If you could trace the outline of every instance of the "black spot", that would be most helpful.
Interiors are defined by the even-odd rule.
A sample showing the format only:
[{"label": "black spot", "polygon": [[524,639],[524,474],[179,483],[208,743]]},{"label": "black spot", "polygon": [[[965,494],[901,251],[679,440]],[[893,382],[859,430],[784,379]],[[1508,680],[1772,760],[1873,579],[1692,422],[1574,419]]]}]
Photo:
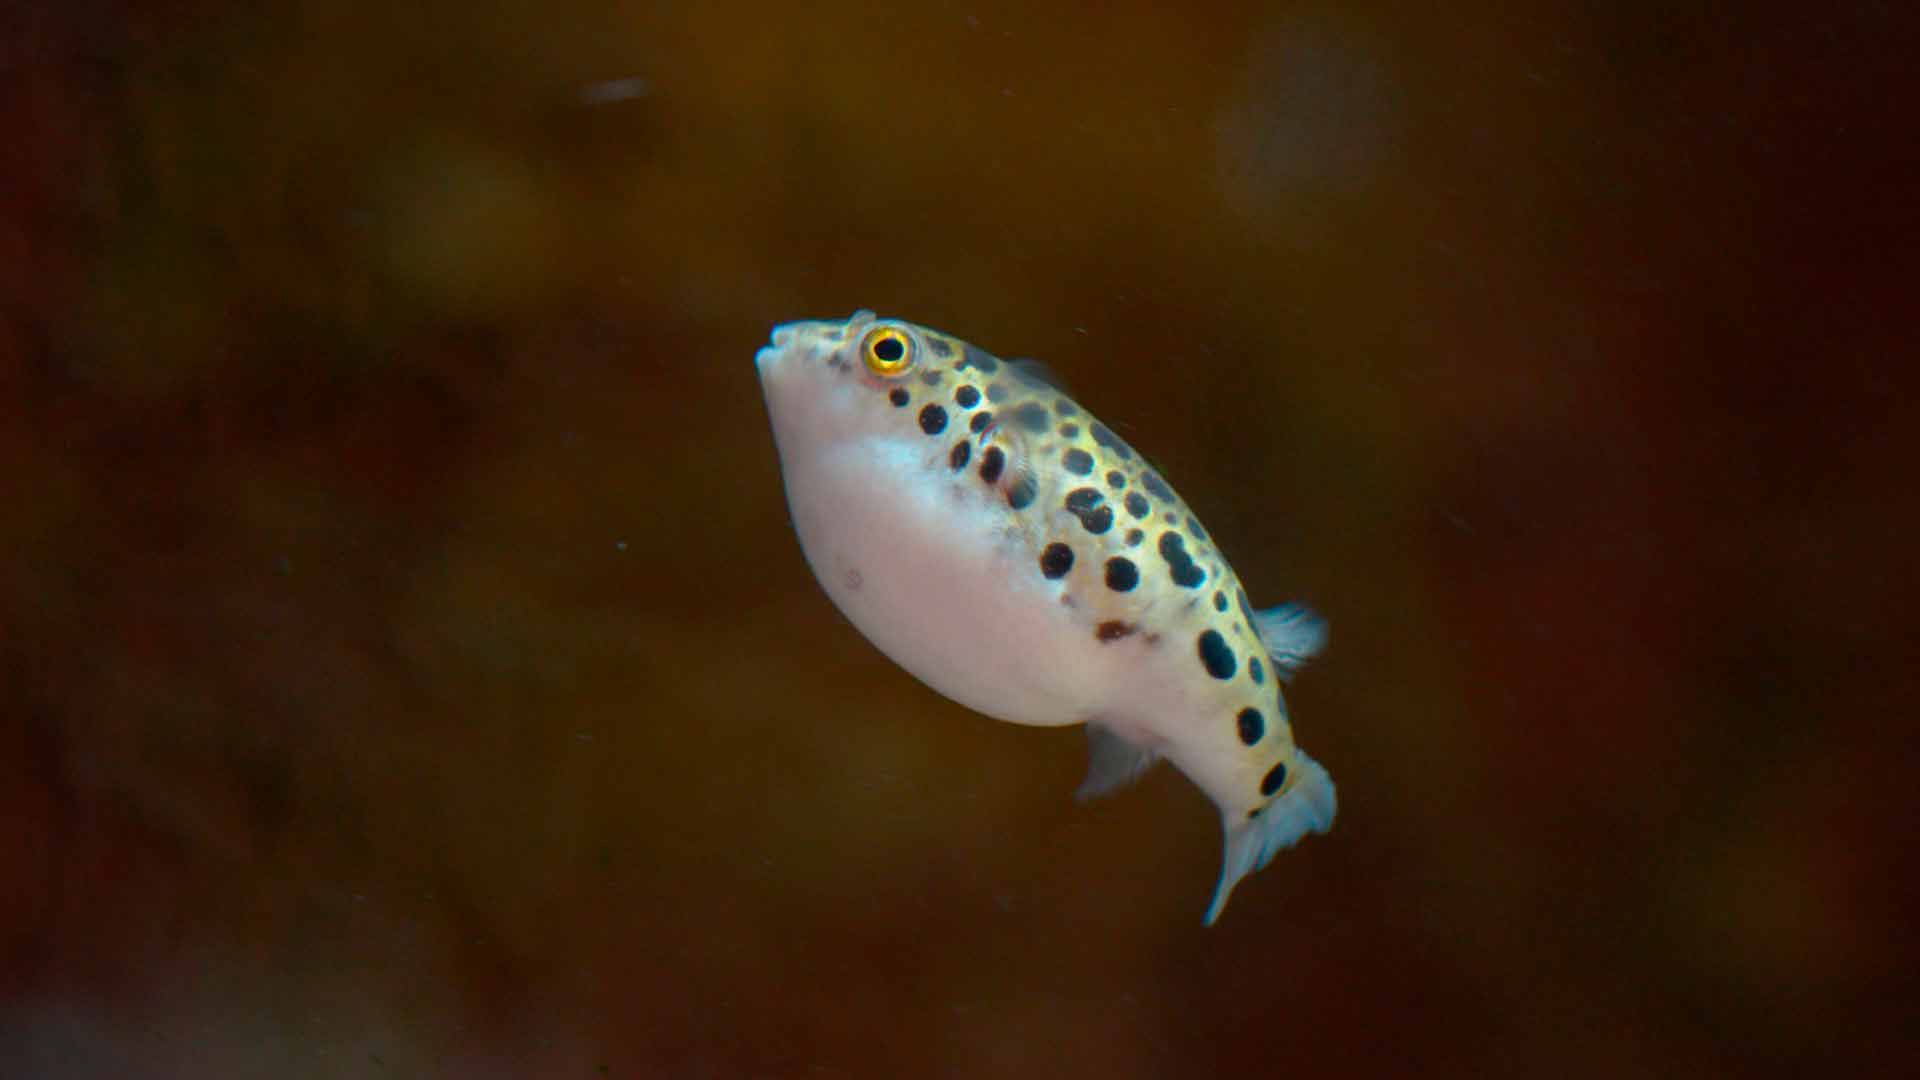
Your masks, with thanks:
[{"label": "black spot", "polygon": [[1208,535],[1193,516],[1189,515],[1186,519],[1186,524],[1190,533],[1195,536],[1197,540],[1204,542],[1209,539]]},{"label": "black spot", "polygon": [[1060,424],[1058,429],[1058,433],[1062,438],[1071,439],[1077,438],[1079,434],[1079,429],[1078,425],[1071,423]]},{"label": "black spot", "polygon": [[927,345],[935,355],[942,358],[950,356],[953,348],[944,340],[938,337],[927,337]]},{"label": "black spot", "polygon": [[1135,528],[1128,531],[1125,538],[1125,543],[1129,546],[1136,546],[1144,539],[1144,533],[1139,529]]},{"label": "black spot", "polygon": [[978,470],[978,474],[983,481],[989,484],[997,483],[1005,464],[1005,455],[999,447],[994,446],[986,449],[982,456],[981,463]]},{"label": "black spot", "polygon": [[1076,415],[1078,411],[1076,406],[1070,401],[1065,398],[1057,398],[1054,402],[1054,409],[1060,416],[1067,417]]},{"label": "black spot", "polygon": [[1138,567],[1129,559],[1119,555],[1108,559],[1105,565],[1105,580],[1108,587],[1115,591],[1124,592],[1133,590],[1137,586],[1139,579]]},{"label": "black spot", "polygon": [[1008,504],[1012,509],[1020,510],[1031,504],[1037,492],[1037,486],[1033,477],[1026,470],[1017,470],[1007,488],[1006,497]]},{"label": "black spot", "polygon": [[910,393],[903,387],[895,387],[890,391],[889,399],[895,407],[904,407],[910,402]]},{"label": "black spot", "polygon": [[1176,584],[1188,588],[1197,588],[1205,579],[1206,573],[1195,564],[1186,550],[1183,537],[1178,532],[1169,531],[1162,533],[1158,545],[1159,553],[1169,566],[1171,580]]},{"label": "black spot", "polygon": [[1214,608],[1218,612],[1225,612],[1227,605],[1227,601],[1223,592],[1217,590],[1213,595],[1212,599]]},{"label": "black spot", "polygon": [[1252,746],[1262,738],[1265,728],[1263,715],[1257,709],[1248,707],[1241,710],[1237,716],[1239,736],[1244,745]]},{"label": "black spot", "polygon": [[1077,475],[1084,476],[1090,475],[1094,464],[1091,455],[1081,449],[1073,448],[1065,452],[1062,459],[1062,465],[1068,471]]},{"label": "black spot", "polygon": [[1138,631],[1138,625],[1119,621],[1107,621],[1099,624],[1096,628],[1096,638],[1103,643],[1110,643],[1132,635]]},{"label": "black spot", "polygon": [[928,435],[938,435],[947,428],[947,414],[944,408],[936,404],[929,403],[919,412],[919,423],[924,433]]},{"label": "black spot", "polygon": [[1123,460],[1131,460],[1133,453],[1130,447],[1101,423],[1095,422],[1090,425],[1089,432],[1097,444],[1110,450]]},{"label": "black spot", "polygon": [[954,444],[950,452],[949,459],[951,468],[957,471],[964,468],[968,463],[971,452],[969,441],[962,439]]},{"label": "black spot", "polygon": [[1098,490],[1084,487],[1075,489],[1067,495],[1064,504],[1065,509],[1076,516],[1087,531],[1096,534],[1106,533],[1111,527],[1113,522],[1112,508],[1104,504],[1104,498]]},{"label": "black spot", "polygon": [[1217,630],[1209,629],[1200,634],[1197,640],[1198,654],[1203,665],[1210,675],[1219,680],[1231,679],[1237,670],[1237,656]]},{"label": "black spot", "polygon": [[993,423],[993,414],[989,412],[981,412],[974,415],[969,425],[971,431],[978,433],[984,430]]},{"label": "black spot", "polygon": [[955,401],[962,408],[971,409],[980,402],[980,393],[976,388],[970,385],[963,385],[955,390]]},{"label": "black spot", "polygon": [[1143,474],[1141,482],[1153,496],[1164,501],[1172,501],[1174,497],[1172,491],[1154,471],[1149,470]]},{"label": "black spot", "polygon": [[928,368],[921,372],[921,376],[922,381],[929,385],[938,385],[943,377],[943,371],[937,368]]},{"label": "black spot", "polygon": [[1030,401],[1015,407],[1007,415],[1011,420],[1031,432],[1040,433],[1047,430],[1051,422],[1044,406],[1037,402]]},{"label": "black spot", "polygon": [[1124,500],[1124,505],[1129,514],[1137,520],[1146,518],[1151,512],[1151,506],[1146,499],[1137,492],[1129,492]]},{"label": "black spot", "polygon": [[1264,670],[1261,661],[1256,657],[1250,657],[1248,661],[1249,676],[1256,685],[1264,683]]},{"label": "black spot", "polygon": [[1124,474],[1116,470],[1110,470],[1106,475],[1106,481],[1108,486],[1116,490],[1124,488],[1126,484],[1126,478]]},{"label": "black spot", "polygon": [[1073,550],[1064,543],[1055,542],[1048,545],[1042,552],[1039,558],[1039,565],[1044,577],[1051,579],[1058,579],[1064,576],[1070,571],[1074,561]]},{"label": "black spot", "polygon": [[1286,771],[1284,763],[1276,763],[1263,778],[1260,787],[1261,794],[1269,797],[1276,793],[1284,785],[1286,778]]},{"label": "black spot", "polygon": [[989,401],[997,404],[1005,400],[1008,395],[1008,391],[1002,384],[995,382],[987,386],[986,395]]},{"label": "black spot", "polygon": [[988,375],[992,375],[998,370],[999,364],[996,358],[968,344],[964,349],[964,356],[955,366],[961,368],[973,367]]}]

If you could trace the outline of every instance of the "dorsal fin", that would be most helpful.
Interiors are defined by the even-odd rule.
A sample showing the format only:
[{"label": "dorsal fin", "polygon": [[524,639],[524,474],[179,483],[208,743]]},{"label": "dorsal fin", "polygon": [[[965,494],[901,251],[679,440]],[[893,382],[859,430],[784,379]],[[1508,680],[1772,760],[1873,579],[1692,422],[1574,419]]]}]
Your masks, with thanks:
[{"label": "dorsal fin", "polygon": [[1160,759],[1157,751],[1132,743],[1097,721],[1089,721],[1086,725],[1089,755],[1088,773],[1075,794],[1076,800],[1083,802],[1103,796],[1126,786],[1142,775]]},{"label": "dorsal fin", "polygon": [[1325,619],[1304,604],[1291,603],[1252,614],[1251,622],[1268,650],[1273,664],[1281,678],[1287,679],[1322,651],[1328,639],[1328,627]]},{"label": "dorsal fin", "polygon": [[1029,358],[1010,358],[1001,361],[1011,370],[1013,374],[1024,382],[1053,389],[1064,394],[1068,392],[1062,381],[1052,369],[1040,360]]}]

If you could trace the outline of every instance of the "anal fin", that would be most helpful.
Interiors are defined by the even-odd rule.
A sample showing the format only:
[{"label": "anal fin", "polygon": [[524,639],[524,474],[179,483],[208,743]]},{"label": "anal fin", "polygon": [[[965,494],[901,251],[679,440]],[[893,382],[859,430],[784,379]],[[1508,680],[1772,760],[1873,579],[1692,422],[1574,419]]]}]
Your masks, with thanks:
[{"label": "anal fin", "polygon": [[1098,721],[1089,721],[1086,725],[1089,755],[1088,769],[1084,780],[1075,793],[1076,800],[1084,802],[1106,795],[1126,786],[1141,776],[1159,760],[1158,751],[1132,743]]}]

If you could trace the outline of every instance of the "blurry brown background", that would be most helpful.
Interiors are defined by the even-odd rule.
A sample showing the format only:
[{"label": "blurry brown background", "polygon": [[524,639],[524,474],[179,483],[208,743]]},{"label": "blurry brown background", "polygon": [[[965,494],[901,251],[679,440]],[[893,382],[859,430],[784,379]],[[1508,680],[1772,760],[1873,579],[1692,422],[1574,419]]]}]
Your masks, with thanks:
[{"label": "blurry brown background", "polygon": [[[0,18],[0,1076],[1193,1076],[1903,1073],[1916,1067],[1913,904],[1915,497],[1913,29],[1897,4],[1685,16],[1661,4],[1203,9],[931,3],[910,10],[619,3],[42,3]],[[1340,783],[1340,823],[1246,883],[1215,930],[1198,926],[1220,859],[1214,810],[1170,769],[1106,803],[1075,807],[1082,737],[985,722],[918,686],[854,633],[813,584],[791,535],[751,357],[773,323],[867,305],[1053,365],[1082,400],[1163,464],[1264,604],[1306,596],[1331,616],[1334,648],[1291,694],[1300,735]]]}]

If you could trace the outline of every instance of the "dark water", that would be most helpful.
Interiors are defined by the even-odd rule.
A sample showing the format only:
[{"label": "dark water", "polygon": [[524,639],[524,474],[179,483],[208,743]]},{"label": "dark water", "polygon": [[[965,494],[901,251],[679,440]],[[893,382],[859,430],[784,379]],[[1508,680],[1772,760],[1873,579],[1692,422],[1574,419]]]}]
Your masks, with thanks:
[{"label": "dark water", "polygon": [[[930,5],[903,13],[787,6],[134,2],[18,9],[0,36],[0,493],[0,1072],[8,1076],[1086,1076],[1859,1074],[1912,1068],[1915,424],[1910,28],[1897,4],[1707,18],[1652,5],[1258,10]],[[1105,803],[1076,808],[1081,736],[987,723],[923,690],[855,635],[812,583],[790,532],[751,358],[772,323],[868,306],[943,328],[1005,355],[1036,355],[1178,485],[1263,605],[1304,596],[1332,619],[1333,651],[1291,693],[1300,736],[1340,783],[1340,822],[1245,883],[1217,929],[1197,925],[1220,857],[1213,809],[1170,770]]]}]

